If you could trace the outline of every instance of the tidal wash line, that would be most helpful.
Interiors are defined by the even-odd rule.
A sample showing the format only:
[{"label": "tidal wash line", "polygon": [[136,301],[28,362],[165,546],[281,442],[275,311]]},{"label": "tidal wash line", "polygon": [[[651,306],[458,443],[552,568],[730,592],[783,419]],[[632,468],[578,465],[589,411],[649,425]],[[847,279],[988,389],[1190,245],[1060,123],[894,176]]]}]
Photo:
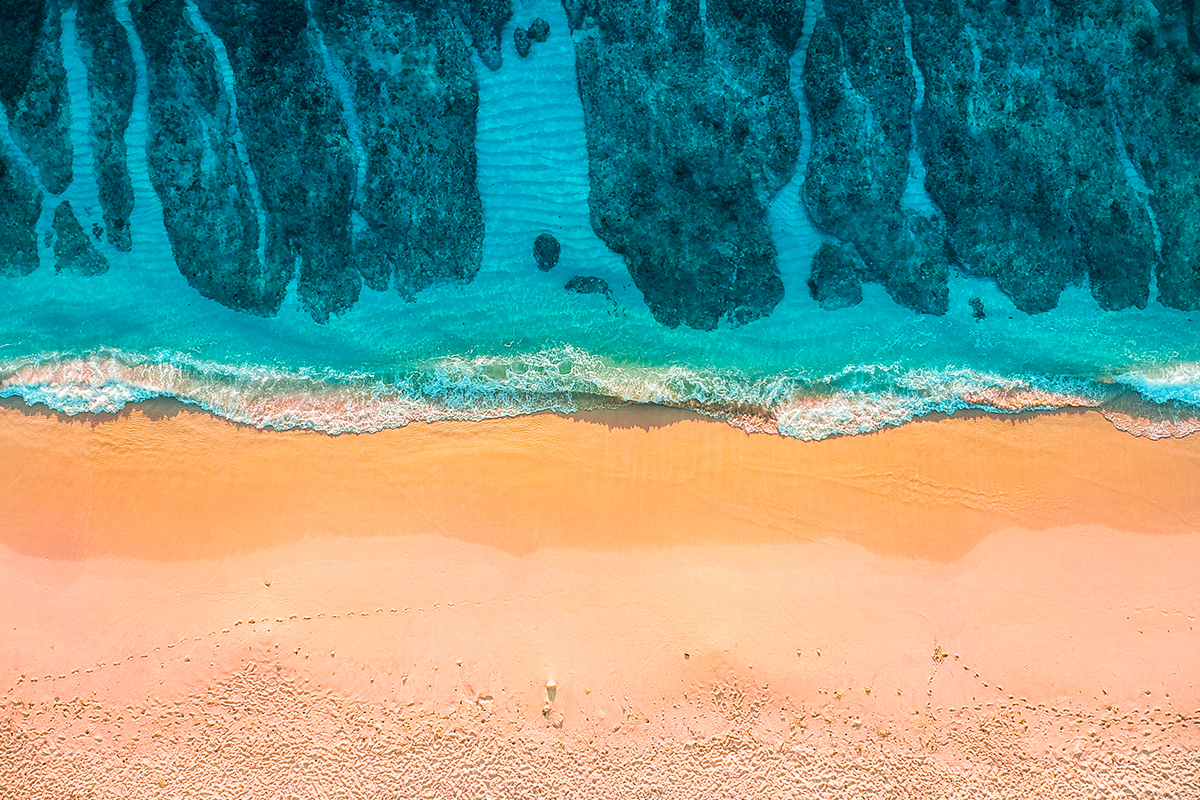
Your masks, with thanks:
[{"label": "tidal wash line", "polygon": [[480,270],[485,221],[476,178],[477,68],[504,74],[505,30],[521,59],[536,59],[545,36],[569,37],[574,51],[588,157],[590,227],[623,261],[652,315],[664,325],[711,329],[770,316],[785,295],[768,209],[780,191],[799,193],[790,213],[811,221],[822,239],[807,280],[812,297],[828,310],[858,304],[864,284],[877,283],[899,304],[922,314],[946,314],[952,274],[991,279],[1025,313],[1052,310],[1066,287],[1086,284],[1103,309],[1144,308],[1152,299],[1182,311],[1200,308],[1200,130],[1180,122],[1200,115],[1200,43],[1195,15],[1164,0],[1112,11],[1099,3],[866,0],[566,0],[555,22],[512,26],[509,0],[399,4],[374,0],[34,0],[20,5],[1,37],[0,274],[15,278],[47,265],[84,276],[157,260],[169,248],[176,266],[196,291],[231,308],[269,317],[278,311],[289,286],[319,323],[357,304],[361,288],[394,289],[407,298],[438,284],[471,282]]}]

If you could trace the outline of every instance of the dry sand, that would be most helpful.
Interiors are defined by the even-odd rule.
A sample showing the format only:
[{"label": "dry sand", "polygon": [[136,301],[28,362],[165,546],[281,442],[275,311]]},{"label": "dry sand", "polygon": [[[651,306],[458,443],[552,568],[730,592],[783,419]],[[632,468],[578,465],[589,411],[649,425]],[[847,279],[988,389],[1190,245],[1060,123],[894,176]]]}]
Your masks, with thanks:
[{"label": "dry sand", "polygon": [[1149,441],[1118,432],[1095,412],[1014,419],[976,416],[913,424],[871,435],[807,444],[671,414],[619,413],[575,419],[546,415],[479,423],[445,423],[356,436],[261,432],[172,406],[83,421],[0,408],[0,797],[333,797],[619,797],[1114,796],[1195,795],[1200,759],[1200,635],[1195,631],[1200,569],[1200,437]]}]

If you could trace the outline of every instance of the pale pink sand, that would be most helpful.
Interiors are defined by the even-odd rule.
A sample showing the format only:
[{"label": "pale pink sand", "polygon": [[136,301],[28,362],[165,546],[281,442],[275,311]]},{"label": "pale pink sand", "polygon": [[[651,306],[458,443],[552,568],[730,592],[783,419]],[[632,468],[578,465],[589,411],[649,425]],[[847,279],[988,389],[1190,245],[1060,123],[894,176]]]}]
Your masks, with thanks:
[{"label": "pale pink sand", "polygon": [[984,417],[915,424],[872,436],[813,443],[744,434],[719,424],[687,419],[649,430],[544,416],[477,424],[422,425],[368,436],[262,433],[189,412],[154,421],[138,412],[97,424],[0,412],[0,797],[202,797],[941,797],[1198,796],[1200,638],[1194,630],[1200,583],[1200,440],[1136,440],[1089,413],[1014,421]]}]

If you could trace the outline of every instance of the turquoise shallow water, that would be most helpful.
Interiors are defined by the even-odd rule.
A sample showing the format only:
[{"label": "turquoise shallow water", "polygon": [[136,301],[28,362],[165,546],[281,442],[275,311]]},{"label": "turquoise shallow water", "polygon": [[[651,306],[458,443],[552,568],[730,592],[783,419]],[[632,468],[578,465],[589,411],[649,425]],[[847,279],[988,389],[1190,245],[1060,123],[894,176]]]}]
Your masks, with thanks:
[{"label": "turquoise shallow water", "polygon": [[[331,431],[372,430],[418,419],[475,418],[550,409],[566,411],[612,402],[652,402],[696,407],[708,413],[806,438],[867,431],[925,414],[973,407],[1004,411],[1104,403],[1125,390],[1160,404],[1200,403],[1199,352],[1192,316],[1153,304],[1145,311],[1103,312],[1083,289],[1068,290],[1056,311],[1031,317],[1017,311],[985,282],[960,281],[951,291],[952,311],[941,317],[922,316],[895,305],[881,289],[868,288],[866,301],[853,309],[824,312],[806,294],[790,293],[772,317],[730,330],[664,329],[643,309],[596,295],[570,295],[529,269],[524,282],[481,275],[472,285],[431,289],[409,303],[392,293],[368,293],[355,309],[320,326],[289,301],[277,317],[264,319],[232,311],[197,295],[177,273],[133,260],[87,282],[43,270],[9,281],[0,322],[0,392],[68,412],[115,411],[128,402],[171,395],[237,420],[278,427],[302,426]],[[985,297],[988,317],[976,321],[966,299]]]},{"label": "turquoise shallow water", "polygon": [[[131,253],[97,245],[111,268],[89,279],[57,271],[46,235],[53,208],[39,220],[39,269],[0,282],[0,393],[70,413],[112,411],[146,398],[170,395],[236,420],[269,427],[308,427],[331,432],[374,430],[418,420],[465,419],[636,402],[687,406],[750,428],[806,438],[866,432],[935,412],[974,408],[1005,412],[1087,405],[1173,423],[1182,432],[1200,400],[1200,317],[1150,301],[1145,310],[1104,311],[1083,282],[1067,288],[1052,311],[1031,315],[1022,312],[989,280],[951,274],[946,314],[920,314],[899,305],[877,284],[865,284],[862,303],[835,311],[823,310],[807,289],[813,255],[824,239],[806,220],[799,201],[811,132],[806,124],[795,176],[774,198],[769,221],[784,285],[784,298],[766,318],[707,331],[656,322],[622,262],[593,232],[588,207],[588,151],[570,36],[550,37],[533,61],[515,57],[509,24],[501,38],[505,66],[492,72],[474,56],[479,85],[476,150],[484,224],[482,267],[471,283],[434,285],[407,301],[396,292],[364,289],[357,305],[319,325],[301,306],[293,279],[279,314],[265,318],[231,310],[193,290],[175,264],[146,157],[146,87],[140,78],[125,139],[133,198]],[[63,49],[75,175],[94,173],[86,76],[64,17]],[[85,223],[101,216],[97,186],[79,177],[62,193]],[[549,273],[535,269],[529,244],[545,231],[562,243],[560,266]],[[567,28],[562,7],[549,1],[517,4],[514,19],[543,15],[555,31]],[[563,292],[563,283],[573,273],[599,277],[611,287],[610,295]],[[921,162],[913,155],[905,203],[926,206]],[[809,5],[805,36],[810,34],[817,6]],[[970,300],[982,301],[985,317],[975,314]],[[798,75],[804,42],[791,63]]]}]

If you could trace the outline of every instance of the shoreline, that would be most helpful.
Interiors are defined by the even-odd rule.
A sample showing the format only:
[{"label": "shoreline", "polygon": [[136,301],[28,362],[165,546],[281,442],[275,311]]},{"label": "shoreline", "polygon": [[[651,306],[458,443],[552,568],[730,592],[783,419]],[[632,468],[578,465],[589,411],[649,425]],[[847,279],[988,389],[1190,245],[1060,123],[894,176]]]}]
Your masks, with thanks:
[{"label": "shoreline", "polygon": [[[782,796],[798,781],[855,771],[876,793],[900,785],[984,787],[997,770],[1053,797],[1084,773],[1104,788],[1170,775],[1186,788],[1200,747],[1200,690],[1189,667],[1200,660],[1195,575],[1200,574],[1200,437],[1152,441],[1122,434],[1094,411],[1017,419],[982,415],[917,422],[877,433],[815,442],[747,434],[720,422],[632,412],[587,420],[549,414],[464,424],[436,423],[352,436],[259,430],[170,404],[93,420],[0,410],[0,746],[29,768],[12,786],[94,788],[98,797],[148,796],[211,788],[222,797],[248,774],[303,798],[327,795],[399,764],[423,792],[452,772],[478,797],[502,778],[584,797],[628,796],[665,775],[671,796],[716,797],[693,773],[698,756],[753,796]],[[470,772],[482,752],[498,778]]]},{"label": "shoreline", "polygon": [[[718,420],[740,430],[812,441],[875,432],[921,420],[956,418],[965,411],[1004,415],[1095,409],[1116,428],[1147,439],[1182,438],[1200,430],[1200,407],[1185,404],[1188,393],[1168,376],[1141,376],[1141,383],[1126,385],[1111,378],[1075,379],[1032,375],[1007,377],[969,370],[918,370],[885,377],[868,389],[838,388],[834,375],[810,383],[780,375],[782,383],[727,379],[714,372],[710,377],[631,372],[615,365],[581,377],[563,371],[562,359],[573,356],[569,349],[556,355],[560,366],[544,377],[519,353],[492,365],[485,359],[412,378],[418,383],[372,383],[363,376],[346,376],[331,381],[303,374],[274,371],[225,372],[217,365],[125,358],[113,354],[12,365],[0,379],[0,408],[29,409],[63,418],[58,412],[100,420],[140,407],[147,413],[172,413],[183,404],[262,430],[316,430],[332,435],[379,432],[420,422],[483,421],[549,413],[598,418],[611,414],[662,414]],[[510,382],[508,368],[518,369]]]},{"label": "shoreline", "polygon": [[656,407],[634,407],[591,416],[545,413],[493,420],[415,424],[370,434],[333,435],[307,430],[259,430],[171,400],[109,416],[63,418],[51,411],[0,408],[0,476],[0,501],[8,510],[0,542],[21,553],[57,558],[112,555],[171,560],[210,557],[286,544],[308,536],[441,535],[525,555],[546,547],[625,551],[697,544],[765,544],[838,539],[878,554],[943,563],[959,560],[990,534],[1012,527],[1034,530],[1084,525],[1171,535],[1200,530],[1200,438],[1149,440],[1118,431],[1095,410],[1009,416],[977,412],[814,442],[747,433],[724,423]]},{"label": "shoreline", "polygon": [[882,423],[879,428],[851,433],[834,432],[816,439],[802,439],[781,432],[774,421],[752,414],[748,416],[709,414],[695,408],[646,402],[620,401],[596,397],[588,399],[587,407],[572,412],[544,411],[516,412],[478,418],[448,419],[415,418],[400,425],[372,430],[330,430],[302,425],[283,427],[267,424],[258,425],[228,417],[193,402],[166,395],[126,403],[119,411],[66,413],[41,402],[28,402],[20,396],[0,397],[0,410],[18,411],[28,416],[50,417],[61,422],[78,421],[92,423],[109,422],[139,412],[153,420],[188,413],[207,415],[237,427],[261,431],[307,431],[331,437],[369,435],[416,425],[466,424],[547,415],[606,425],[611,428],[638,428],[649,430],[684,421],[716,422],[751,435],[767,435],[802,441],[822,441],[875,434],[917,423],[984,418],[1013,421],[1027,421],[1044,416],[1099,413],[1117,430],[1135,437],[1151,439],[1186,438],[1200,431],[1200,416],[1169,414],[1166,407],[1127,393],[1095,405],[1063,405],[1050,408],[1022,408],[1018,410],[1000,411],[977,408],[963,408],[951,413],[937,411],[909,418],[897,423]]}]

